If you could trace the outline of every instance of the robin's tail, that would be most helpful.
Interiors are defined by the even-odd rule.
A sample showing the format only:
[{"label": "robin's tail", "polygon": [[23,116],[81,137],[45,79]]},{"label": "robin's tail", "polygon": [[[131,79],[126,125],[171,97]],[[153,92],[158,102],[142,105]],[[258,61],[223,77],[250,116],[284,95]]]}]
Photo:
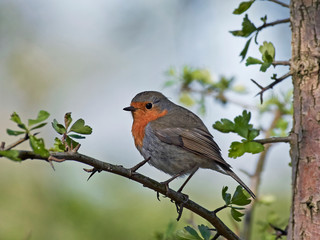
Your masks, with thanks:
[{"label": "robin's tail", "polygon": [[227,174],[229,175],[241,185],[252,197],[254,199],[256,198],[255,194],[251,191],[249,187],[230,169],[228,169],[224,168],[224,169],[226,173]]}]

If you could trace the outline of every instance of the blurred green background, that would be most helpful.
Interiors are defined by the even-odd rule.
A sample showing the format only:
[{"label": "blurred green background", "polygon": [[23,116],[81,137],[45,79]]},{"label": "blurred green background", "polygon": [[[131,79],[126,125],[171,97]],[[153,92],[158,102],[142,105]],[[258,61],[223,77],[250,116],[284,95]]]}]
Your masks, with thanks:
[{"label": "blurred green background", "polygon": [[[83,118],[93,129],[93,134],[83,141],[80,152],[114,164],[130,167],[142,160],[134,146],[131,134],[131,115],[121,109],[129,104],[135,94],[144,90],[159,90],[176,102],[178,98],[178,89],[162,87],[167,80],[165,73],[170,67],[181,68],[184,64],[206,68],[215,76],[235,77],[238,84],[247,86],[249,94],[240,100],[252,104],[258,103],[258,99],[253,97],[258,90],[248,79],[253,78],[267,81],[267,76],[259,72],[257,67],[246,68],[238,56],[246,40],[234,38],[228,31],[240,28],[241,17],[232,15],[232,11],[238,6],[239,1],[211,1],[181,0],[149,1],[145,0],[123,1],[82,1],[0,0],[0,87],[1,117],[0,140],[10,144],[16,138],[6,136],[6,128],[14,128],[13,123],[9,121],[10,115],[15,110],[24,119],[35,117],[38,111],[42,109],[51,113],[50,120],[62,121],[64,113],[72,112],[74,119]],[[34,160],[17,163],[1,158],[0,177],[0,239],[166,239],[162,235],[171,223],[178,230],[189,224],[207,224],[185,210],[181,221],[177,224],[175,206],[167,199],[156,200],[156,193],[126,179],[106,173],[97,174],[87,183],[88,174],[83,171],[84,165],[73,162],[55,164],[56,172],[47,163]],[[276,201],[270,206],[260,206],[255,214],[262,223],[256,223],[256,229],[263,227],[268,218],[275,218],[270,209],[280,217],[280,222],[288,218],[289,212],[290,174],[288,148],[284,143],[272,149],[263,175],[262,194],[275,196]],[[212,210],[222,205],[221,190],[225,184],[233,190],[236,184],[233,180],[211,171],[200,170],[187,187],[186,192],[191,199]],[[221,118],[232,118],[243,110],[236,106],[225,107],[208,102],[207,114],[202,117],[221,148],[223,155],[245,182],[249,179],[238,170],[253,171],[257,156],[247,155],[235,160],[227,159],[227,150],[233,138],[213,130],[210,125]],[[259,39],[271,39],[277,48],[278,60],[287,59],[290,54],[290,29],[282,25],[259,34]],[[256,21],[267,13],[275,19],[287,17],[289,11],[262,1],[251,8],[251,20]],[[161,181],[166,180],[168,176],[149,166],[144,166],[140,172]],[[47,147],[52,146],[55,133],[49,126],[41,131],[40,136],[45,138]],[[254,122],[258,125],[268,125],[268,118],[260,119],[253,115]],[[221,215],[228,225],[234,226],[225,210]],[[184,180],[180,178],[170,186],[177,189]],[[281,86],[271,94],[278,94],[288,86]],[[19,149],[29,149],[28,144],[22,144]],[[258,50],[251,48],[250,55],[257,54]]]}]

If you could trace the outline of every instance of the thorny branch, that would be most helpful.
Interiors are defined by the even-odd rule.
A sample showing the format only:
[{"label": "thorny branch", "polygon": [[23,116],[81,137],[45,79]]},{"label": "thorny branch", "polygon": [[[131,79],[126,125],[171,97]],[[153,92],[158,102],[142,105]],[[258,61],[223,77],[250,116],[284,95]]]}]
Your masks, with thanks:
[{"label": "thorny branch", "polygon": [[[98,171],[105,171],[128,178],[136,182],[140,183],[145,187],[152,189],[157,192],[162,194],[169,198],[173,201],[178,204],[182,203],[184,208],[186,208],[200,216],[205,219],[213,225],[216,230],[218,235],[224,236],[226,239],[235,240],[241,239],[232,231],[218,218],[214,212],[208,210],[189,199],[189,197],[186,201],[185,195],[177,192],[158,182],[148,177],[138,173],[134,172],[130,169],[125,168],[121,166],[110,164],[88,156],[74,152],[55,152],[51,154],[51,159],[63,159],[61,162],[64,160],[71,160],[83,163],[91,166]],[[18,157],[22,160],[32,159],[49,161],[48,158],[42,156],[31,151],[23,151],[21,150]]]},{"label": "thorny branch", "polygon": [[258,86],[261,90],[261,91],[256,94],[256,96],[260,95],[260,101],[262,105],[263,101],[263,93],[268,90],[271,89],[277,84],[281,82],[285,79],[291,76],[292,74],[293,73],[289,72],[287,73],[281,77],[279,78],[274,78],[274,81],[270,84],[265,87],[262,86],[255,81],[256,80],[251,79],[252,82]]},{"label": "thorny branch", "polygon": [[285,66],[290,66],[290,61],[273,61],[272,64],[274,66],[280,65]]},{"label": "thorny branch", "polygon": [[285,18],[287,19],[278,20],[273,22],[267,23],[262,24],[261,26],[256,29],[256,31],[259,31],[267,27],[273,26],[284,23],[288,23],[290,22],[290,18]]},{"label": "thorny branch", "polygon": [[[26,135],[22,138],[21,138],[15,142],[6,147],[5,148],[5,143],[3,142],[2,141],[1,148],[0,150],[11,150],[13,148],[26,141],[29,139],[29,135],[28,134],[24,134]],[[37,133],[35,134],[33,135],[35,135],[39,134]]]},{"label": "thorny branch", "polygon": [[263,144],[273,143],[277,143],[282,142],[287,143],[291,141],[291,137],[289,136],[285,136],[287,137],[274,137],[262,139],[257,139],[253,141],[256,142]]}]

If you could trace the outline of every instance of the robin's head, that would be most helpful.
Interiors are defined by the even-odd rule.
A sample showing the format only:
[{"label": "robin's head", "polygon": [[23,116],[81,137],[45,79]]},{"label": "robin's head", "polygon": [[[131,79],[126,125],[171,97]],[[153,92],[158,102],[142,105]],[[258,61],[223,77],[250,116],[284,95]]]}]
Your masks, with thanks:
[{"label": "robin's head", "polygon": [[142,117],[149,120],[150,121],[155,119],[161,116],[165,115],[170,108],[173,103],[168,100],[162,93],[154,91],[146,91],[138,94],[132,99],[130,106],[123,109],[123,110],[127,111],[131,111],[134,119]]}]

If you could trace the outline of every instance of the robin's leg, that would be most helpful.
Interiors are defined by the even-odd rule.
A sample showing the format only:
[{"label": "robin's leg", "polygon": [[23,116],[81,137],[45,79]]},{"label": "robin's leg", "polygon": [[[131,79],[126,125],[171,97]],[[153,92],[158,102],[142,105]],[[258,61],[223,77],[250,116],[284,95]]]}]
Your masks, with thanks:
[{"label": "robin's leg", "polygon": [[185,186],[189,181],[195,173],[199,168],[200,167],[198,167],[194,168],[194,169],[190,174],[186,180],[178,190],[177,192],[182,192],[182,191]]},{"label": "robin's leg", "polygon": [[[161,183],[164,184],[165,184],[168,190],[169,184],[169,183],[178,177],[183,175],[191,171],[189,170],[186,170],[182,171],[176,174],[169,179]],[[194,174],[199,168],[200,167],[194,167],[191,173],[188,177],[187,179],[179,189],[178,192],[181,192],[184,187]]]},{"label": "robin's leg", "polygon": [[130,171],[130,175],[132,175],[132,173],[136,172],[138,169],[148,162],[151,158],[151,157],[148,158],[142,161],[133,167],[129,169]]}]

